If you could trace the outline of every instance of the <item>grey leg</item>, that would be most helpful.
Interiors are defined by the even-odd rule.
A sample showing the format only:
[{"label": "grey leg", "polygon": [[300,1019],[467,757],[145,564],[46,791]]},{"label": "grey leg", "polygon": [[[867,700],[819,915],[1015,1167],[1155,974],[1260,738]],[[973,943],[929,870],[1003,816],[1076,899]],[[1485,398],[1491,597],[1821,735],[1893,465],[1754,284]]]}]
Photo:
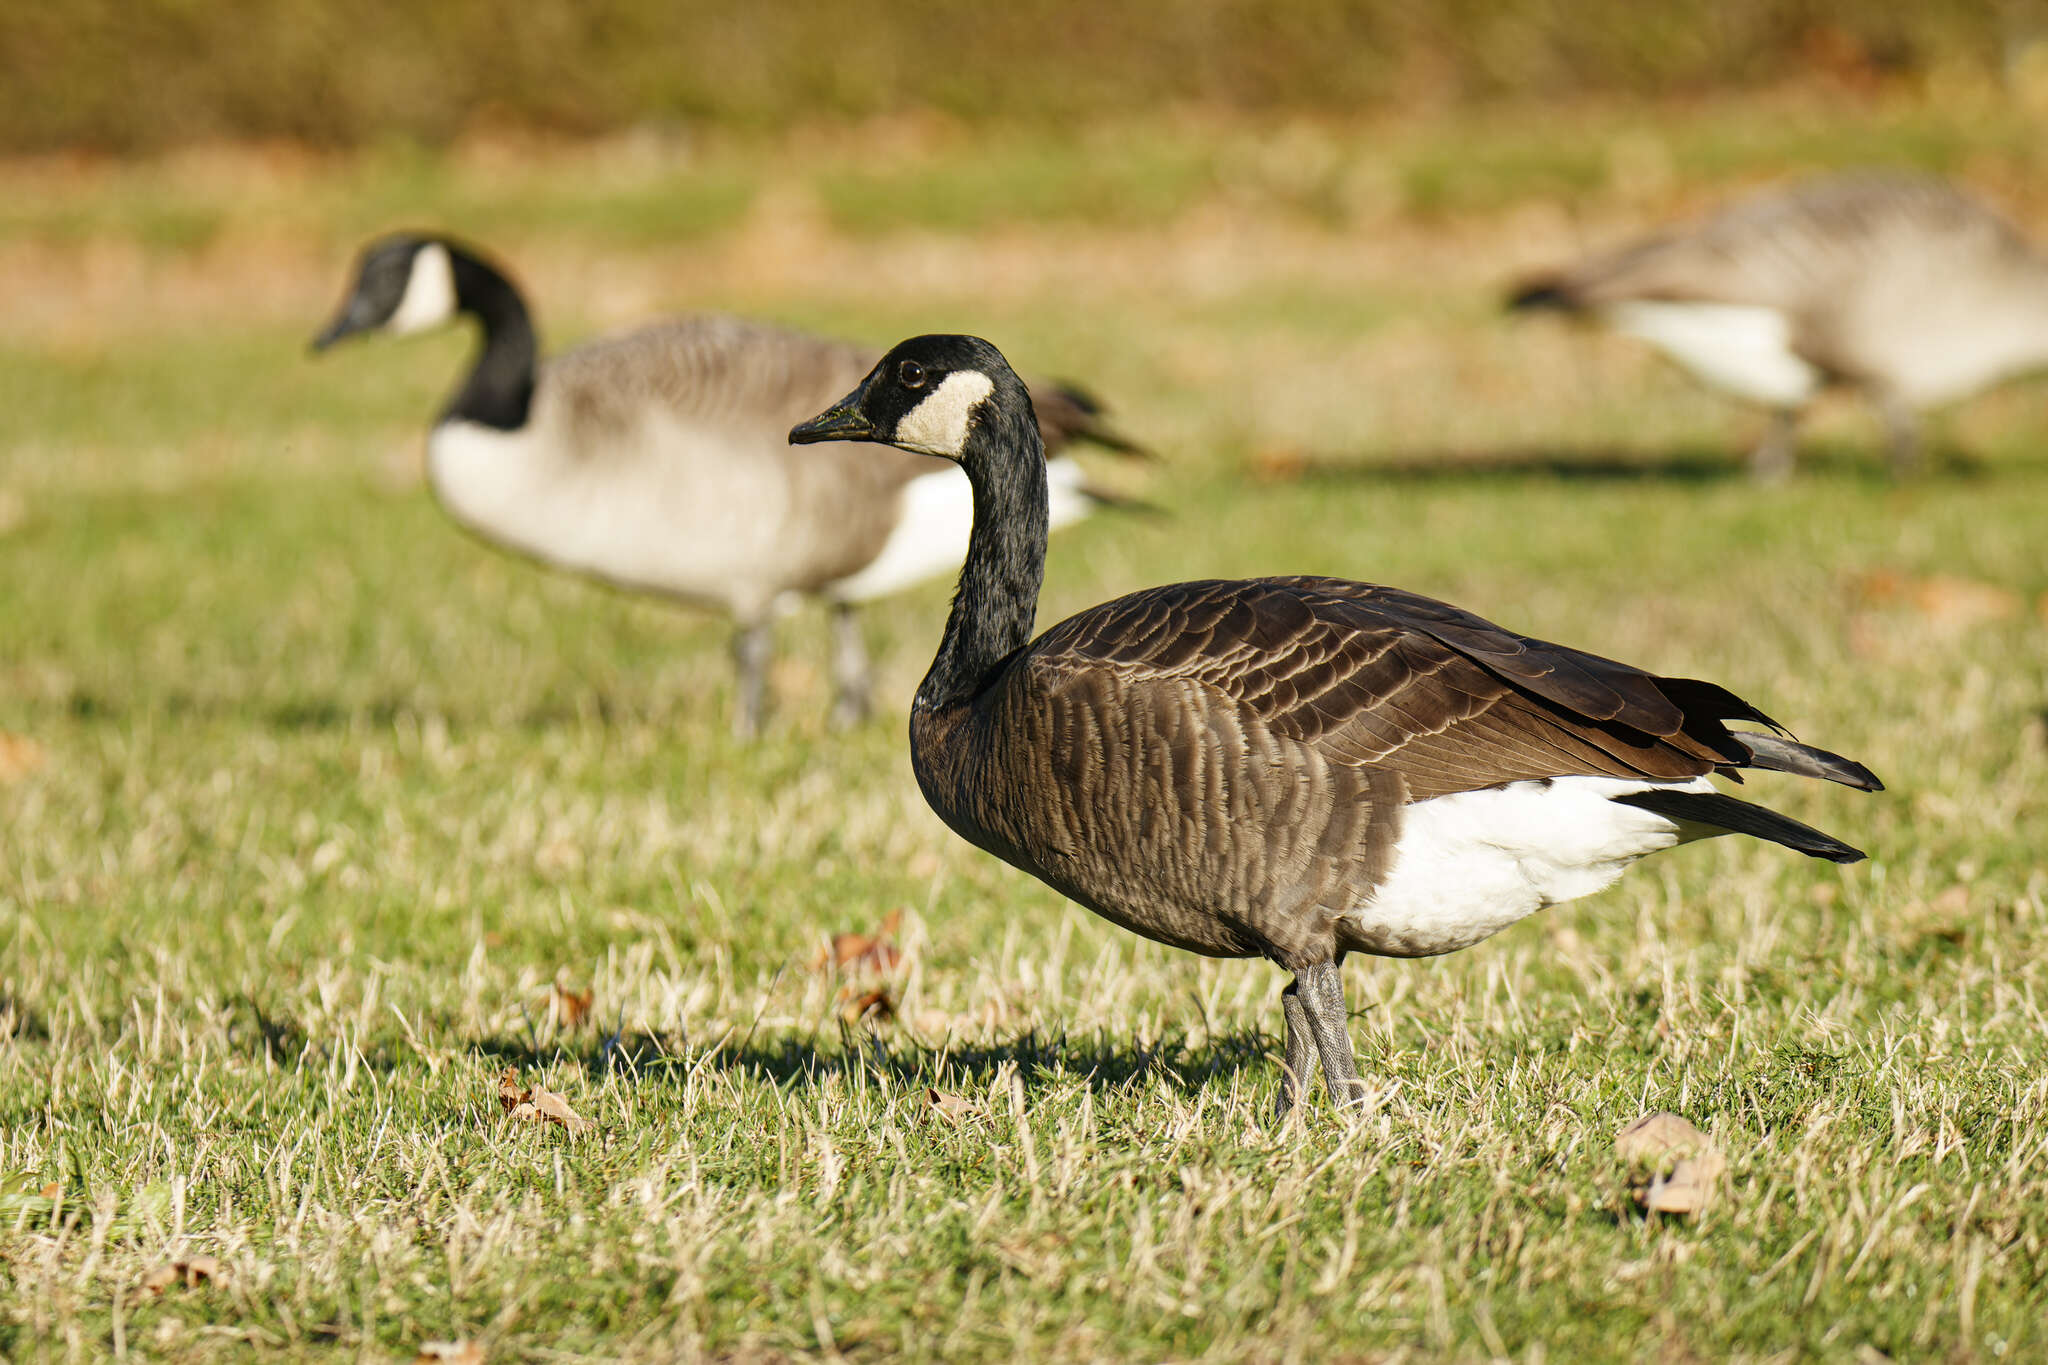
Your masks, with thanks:
[{"label": "grey leg", "polygon": [[1327,962],[1309,967],[1296,975],[1296,985],[1300,987],[1305,1018],[1322,1062],[1325,1077],[1334,1103],[1342,1114],[1364,1102],[1364,1084],[1358,1074],[1348,1028],[1348,1014],[1344,1000],[1340,969],[1336,962]]},{"label": "grey leg", "polygon": [[1751,474],[1758,482],[1775,483],[1786,481],[1794,470],[1799,413],[1793,409],[1781,409],[1772,414],[1770,426],[1751,453],[1749,460]]},{"label": "grey leg", "polygon": [[762,730],[766,706],[767,669],[773,650],[772,624],[766,619],[738,624],[733,639],[733,652],[736,671],[736,689],[733,725],[735,736],[742,739],[756,739]]},{"label": "grey leg", "polygon": [[865,722],[871,713],[871,673],[868,656],[855,608],[851,604],[837,603],[831,607],[832,646],[832,668],[836,695],[830,721],[835,728],[849,728]]},{"label": "grey leg", "polygon": [[1276,1119],[1284,1119],[1294,1107],[1298,1098],[1306,1093],[1314,1060],[1311,1034],[1297,979],[1282,989],[1282,1000],[1286,1029],[1284,1068],[1276,1108]]},{"label": "grey leg", "polygon": [[1912,409],[1895,393],[1885,392],[1877,395],[1877,404],[1886,428],[1890,472],[1894,478],[1902,478],[1916,471],[1920,459],[1920,435],[1918,418]]}]

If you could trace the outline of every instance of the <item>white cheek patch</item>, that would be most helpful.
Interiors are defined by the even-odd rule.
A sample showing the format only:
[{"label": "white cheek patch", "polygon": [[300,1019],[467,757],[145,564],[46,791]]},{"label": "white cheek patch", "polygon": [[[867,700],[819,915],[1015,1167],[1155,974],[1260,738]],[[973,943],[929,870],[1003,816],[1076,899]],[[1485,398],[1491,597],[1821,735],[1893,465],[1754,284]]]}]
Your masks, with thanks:
[{"label": "white cheek patch", "polygon": [[456,292],[450,257],[445,247],[432,242],[415,252],[404,296],[386,324],[388,330],[397,334],[409,334],[444,324],[452,319],[456,310]]},{"label": "white cheek patch", "polygon": [[960,371],[950,375],[927,397],[901,419],[892,444],[921,453],[958,458],[964,450],[973,411],[993,390],[993,381],[980,371]]}]

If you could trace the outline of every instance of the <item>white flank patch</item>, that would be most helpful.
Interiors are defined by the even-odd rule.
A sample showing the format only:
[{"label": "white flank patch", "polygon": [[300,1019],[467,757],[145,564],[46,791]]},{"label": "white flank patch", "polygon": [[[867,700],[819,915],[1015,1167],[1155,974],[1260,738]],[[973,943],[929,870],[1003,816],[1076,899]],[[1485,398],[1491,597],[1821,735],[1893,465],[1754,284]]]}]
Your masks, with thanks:
[{"label": "white flank patch", "polygon": [[1614,802],[1615,795],[1658,789],[1706,792],[1715,790],[1707,778],[1668,784],[1585,776],[1521,782],[1418,802],[1405,808],[1391,873],[1372,896],[1347,916],[1349,931],[1364,939],[1370,951],[1392,956],[1425,956],[1461,950],[1548,906],[1588,895],[1610,886],[1636,858],[1719,831],[1679,823],[1637,807]]},{"label": "white flank patch", "polygon": [[994,382],[984,373],[968,370],[949,374],[936,389],[901,419],[891,443],[908,450],[956,459],[963,453],[974,408],[992,392]]},{"label": "white flank patch", "polygon": [[[965,473],[956,466],[946,466],[912,480],[904,489],[898,520],[879,554],[858,572],[830,587],[829,595],[837,601],[862,602],[885,596],[940,574],[957,573],[965,556],[973,523],[972,491]],[[1063,457],[1047,463],[1050,528],[1055,530],[1087,516],[1095,504],[1082,492],[1086,476],[1077,461]]]},{"label": "white flank patch", "polygon": [[1793,350],[1791,321],[1779,310],[1761,306],[1695,302],[1630,301],[1610,306],[1604,314],[1614,329],[1649,342],[1705,383],[1743,398],[1778,408],[1794,408],[1806,402],[1820,386],[1822,374]]},{"label": "white flank patch", "polygon": [[414,254],[404,294],[398,306],[385,325],[387,330],[400,335],[418,332],[447,323],[455,316],[457,298],[450,257],[445,247],[438,243],[429,243]]}]

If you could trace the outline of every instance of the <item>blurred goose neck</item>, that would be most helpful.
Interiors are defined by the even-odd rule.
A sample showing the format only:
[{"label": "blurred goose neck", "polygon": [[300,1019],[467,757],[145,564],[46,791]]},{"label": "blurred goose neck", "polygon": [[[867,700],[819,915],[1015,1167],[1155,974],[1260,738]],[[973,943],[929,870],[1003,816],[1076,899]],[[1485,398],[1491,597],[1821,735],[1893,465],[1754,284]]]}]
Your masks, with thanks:
[{"label": "blurred goose neck", "polygon": [[1012,392],[987,403],[983,421],[975,427],[961,461],[973,493],[973,526],[953,605],[937,655],[913,703],[919,711],[941,710],[967,701],[980,691],[1005,661],[1031,640],[1048,537],[1048,496],[1043,447],[1034,416],[1022,386],[1011,379]]},{"label": "blurred goose neck", "polygon": [[508,432],[525,426],[530,413],[537,362],[537,339],[526,305],[509,279],[469,252],[451,249],[450,255],[459,307],[478,319],[482,332],[482,346],[469,376],[442,414],[441,422],[466,421]]}]

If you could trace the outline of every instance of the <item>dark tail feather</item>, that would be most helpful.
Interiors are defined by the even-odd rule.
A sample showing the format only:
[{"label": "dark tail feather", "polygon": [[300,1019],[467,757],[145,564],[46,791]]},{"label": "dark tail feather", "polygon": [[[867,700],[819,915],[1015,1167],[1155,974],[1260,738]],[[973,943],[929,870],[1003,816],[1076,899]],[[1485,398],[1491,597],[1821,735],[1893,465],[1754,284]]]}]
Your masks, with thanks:
[{"label": "dark tail feather", "polygon": [[1669,819],[1757,837],[1820,858],[1839,863],[1863,861],[1865,853],[1807,825],[1760,806],[1719,793],[1659,789],[1628,794],[1611,798],[1616,802],[1642,808]]},{"label": "dark tail feather", "polygon": [[1050,427],[1064,441],[1083,439],[1116,453],[1143,460],[1156,460],[1155,453],[1118,431],[1106,421],[1102,402],[1089,391],[1069,383],[1061,382],[1051,385],[1042,398],[1034,392],[1034,401],[1040,409],[1042,425]]},{"label": "dark tail feather", "polygon": [[1553,275],[1536,277],[1519,284],[1509,295],[1505,305],[1509,311],[1526,311],[1548,308],[1574,312],[1579,305],[1565,290],[1559,277]]},{"label": "dark tail feather", "polygon": [[1883,783],[1864,766],[1839,755],[1778,736],[1750,731],[1732,731],[1732,735],[1749,753],[1752,767],[1832,781],[1868,792],[1883,791]]}]

